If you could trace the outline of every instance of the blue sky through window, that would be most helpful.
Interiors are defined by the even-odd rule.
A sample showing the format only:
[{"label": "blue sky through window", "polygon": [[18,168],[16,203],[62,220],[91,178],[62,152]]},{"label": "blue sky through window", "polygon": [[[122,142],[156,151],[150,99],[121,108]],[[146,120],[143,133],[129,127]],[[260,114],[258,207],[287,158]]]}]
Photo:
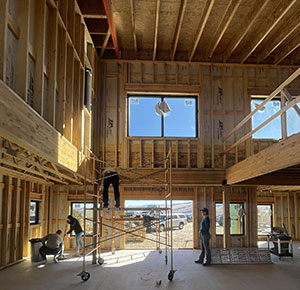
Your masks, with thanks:
[{"label": "blue sky through window", "polygon": [[[265,105],[263,109],[254,114],[252,118],[252,129],[254,129],[277,112],[280,110],[280,101],[278,100],[272,100],[265,104]],[[253,133],[253,138],[258,138],[281,139],[281,119],[282,118],[278,117],[272,121],[254,134]],[[251,111],[252,111],[265,100],[263,99],[252,99],[251,102]]]},{"label": "blue sky through window", "polygon": [[[196,109],[197,103],[195,97],[175,97],[153,96],[130,96],[128,100],[129,111],[128,109],[129,116],[128,120],[129,130],[128,129],[129,136],[146,137],[158,137],[162,136],[169,137],[197,137],[196,114]],[[156,113],[155,106],[158,102],[164,99],[172,110],[163,116]]]}]

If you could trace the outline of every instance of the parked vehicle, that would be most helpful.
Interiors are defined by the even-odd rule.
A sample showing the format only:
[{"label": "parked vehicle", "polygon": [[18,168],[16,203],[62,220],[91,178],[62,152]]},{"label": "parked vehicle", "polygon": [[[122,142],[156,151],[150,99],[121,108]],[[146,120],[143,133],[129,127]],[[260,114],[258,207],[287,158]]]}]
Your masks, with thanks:
[{"label": "parked vehicle", "polygon": [[[172,224],[173,228],[177,228],[180,230],[182,230],[187,222],[187,220],[184,214],[173,214],[172,217]],[[166,216],[161,216],[160,229],[160,231],[165,231],[167,228],[167,226],[170,226],[171,222],[171,220],[167,221],[166,218]]]}]

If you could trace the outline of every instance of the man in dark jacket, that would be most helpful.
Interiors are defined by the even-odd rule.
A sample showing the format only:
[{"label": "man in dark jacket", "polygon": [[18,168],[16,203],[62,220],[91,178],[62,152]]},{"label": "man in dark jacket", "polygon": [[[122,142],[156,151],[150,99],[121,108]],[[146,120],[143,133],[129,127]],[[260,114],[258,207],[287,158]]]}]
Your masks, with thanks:
[{"label": "man in dark jacket", "polygon": [[71,234],[74,229],[76,240],[76,255],[79,256],[79,248],[80,246],[82,250],[83,249],[83,245],[82,240],[83,231],[81,226],[78,220],[71,215],[70,214],[67,218],[67,223],[70,224],[70,230],[64,235],[69,234]]},{"label": "man in dark jacket", "polygon": [[[211,261],[211,255],[209,242],[210,240],[210,232],[209,234],[210,226],[210,220],[208,214],[208,208],[204,208],[200,210],[202,213],[203,218],[202,219],[200,225],[200,235],[202,252],[201,253],[198,260],[195,261],[195,263],[202,264],[205,266],[210,265]],[[204,261],[204,257],[206,258],[205,263]]]},{"label": "man in dark jacket", "polygon": [[119,182],[119,178],[118,174],[116,170],[112,168],[106,168],[103,172],[103,188],[104,186],[103,193],[103,207],[106,208],[108,207],[108,191],[110,184],[112,184],[114,189],[114,194],[115,198],[116,208],[119,208],[120,204]]}]

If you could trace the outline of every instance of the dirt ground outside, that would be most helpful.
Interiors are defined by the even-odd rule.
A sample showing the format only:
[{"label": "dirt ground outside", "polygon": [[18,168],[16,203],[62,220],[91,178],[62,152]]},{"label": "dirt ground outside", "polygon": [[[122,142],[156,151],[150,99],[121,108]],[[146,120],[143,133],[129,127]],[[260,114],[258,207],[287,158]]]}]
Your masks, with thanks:
[{"label": "dirt ground outside", "polygon": [[[173,248],[177,249],[186,248],[193,248],[193,223],[187,223],[181,231],[177,228],[173,229]],[[126,237],[125,239],[125,249],[154,249],[158,248],[156,242],[153,242],[149,240],[137,241],[132,241],[130,238],[130,241],[126,241]],[[146,233],[146,238],[150,238],[151,239],[156,240],[156,234],[154,230],[152,233]],[[161,237],[161,241],[164,241],[165,233],[166,232],[160,232]],[[161,245],[161,249],[165,249],[165,246]]]}]

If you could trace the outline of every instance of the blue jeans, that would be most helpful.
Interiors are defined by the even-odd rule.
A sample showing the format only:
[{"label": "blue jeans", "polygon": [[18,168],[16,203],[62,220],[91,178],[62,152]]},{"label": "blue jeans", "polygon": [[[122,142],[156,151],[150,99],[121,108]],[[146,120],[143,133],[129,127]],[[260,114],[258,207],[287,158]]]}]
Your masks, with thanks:
[{"label": "blue jeans", "polygon": [[76,251],[78,254],[79,250],[79,246],[80,246],[82,250],[83,248],[83,244],[81,239],[83,234],[83,232],[81,232],[75,235],[76,237]]}]

